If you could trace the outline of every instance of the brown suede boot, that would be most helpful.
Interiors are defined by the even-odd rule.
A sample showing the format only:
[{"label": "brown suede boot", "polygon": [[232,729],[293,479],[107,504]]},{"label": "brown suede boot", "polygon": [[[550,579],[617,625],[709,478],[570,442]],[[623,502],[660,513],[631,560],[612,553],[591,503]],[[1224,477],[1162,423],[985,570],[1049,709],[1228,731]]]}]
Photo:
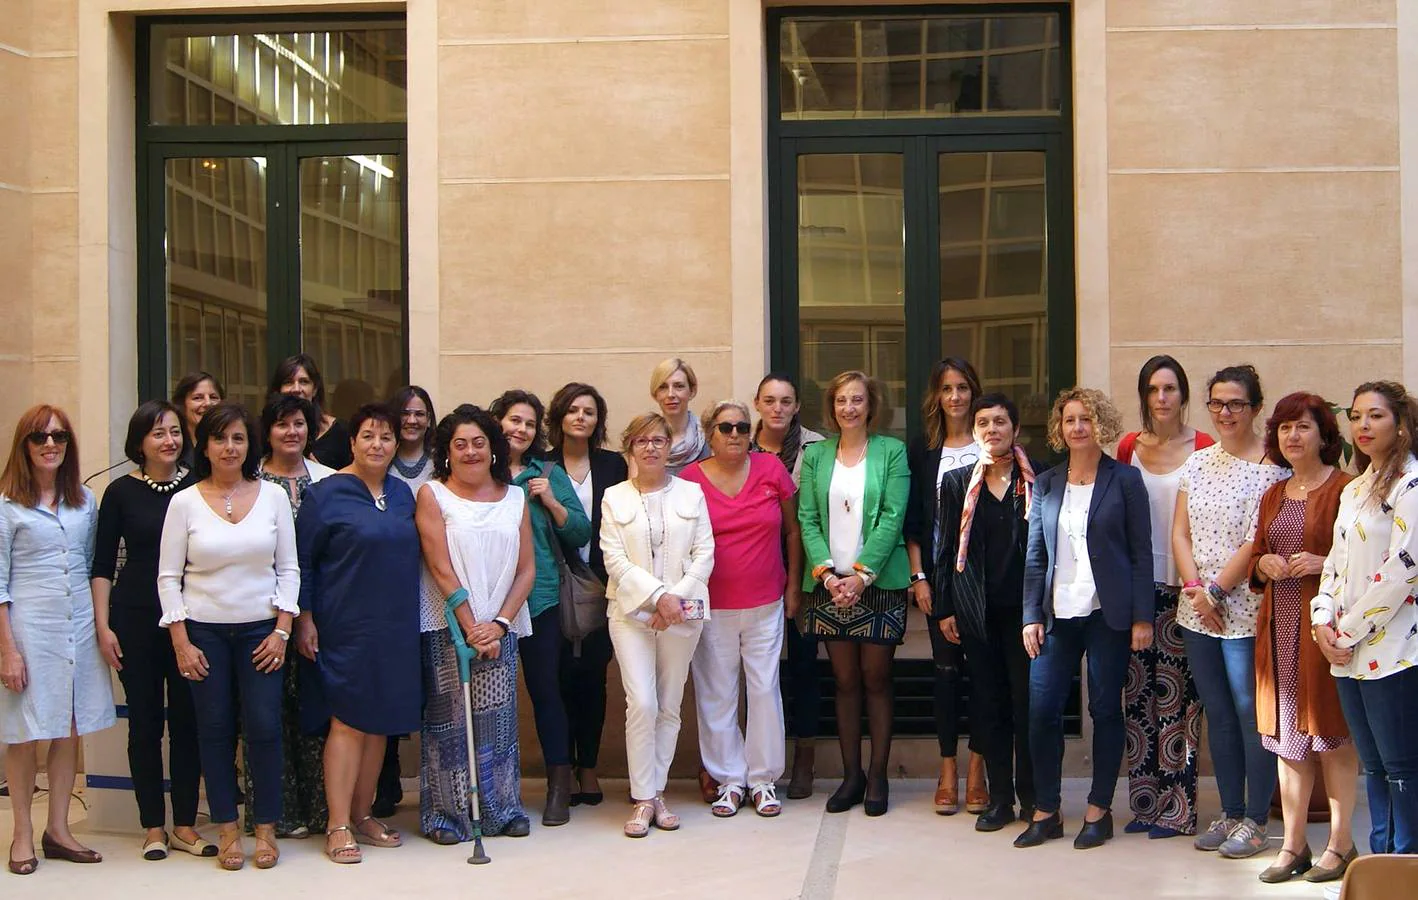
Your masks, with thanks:
[{"label": "brown suede boot", "polygon": [[569,807],[572,790],[572,770],[570,765],[552,765],[547,768],[548,791],[542,821],[543,826],[557,826],[567,824],[570,819]]},{"label": "brown suede boot", "polygon": [[815,746],[813,741],[796,741],[790,781],[786,795],[790,799],[804,799],[810,797],[813,793],[815,754]]}]

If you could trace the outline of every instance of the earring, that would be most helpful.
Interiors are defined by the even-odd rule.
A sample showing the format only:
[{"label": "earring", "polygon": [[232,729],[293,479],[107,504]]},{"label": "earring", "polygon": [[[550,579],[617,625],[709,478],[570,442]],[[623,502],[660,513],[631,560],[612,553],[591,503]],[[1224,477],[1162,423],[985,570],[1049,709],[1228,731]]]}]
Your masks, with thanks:
[{"label": "earring", "polygon": [[497,462],[497,456],[495,453],[491,455],[491,463],[495,465]]}]

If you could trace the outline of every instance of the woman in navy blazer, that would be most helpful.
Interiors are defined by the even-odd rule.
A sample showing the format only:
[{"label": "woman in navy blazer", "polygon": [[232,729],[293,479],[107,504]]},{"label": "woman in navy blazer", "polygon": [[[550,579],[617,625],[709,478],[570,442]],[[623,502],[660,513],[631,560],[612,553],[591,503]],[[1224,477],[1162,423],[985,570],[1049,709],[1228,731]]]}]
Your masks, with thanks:
[{"label": "woman in navy blazer", "polygon": [[1073,845],[1078,849],[1097,847],[1113,836],[1113,823],[1110,809],[1123,757],[1125,740],[1122,695],[1131,652],[1146,648],[1153,640],[1152,538],[1148,495],[1139,472],[1106,456],[1101,449],[1121,436],[1120,417],[1112,402],[1098,390],[1075,388],[1062,392],[1053,404],[1048,429],[1050,447],[1068,452],[1067,461],[1039,476],[1035,483],[1025,564],[1022,637],[1031,661],[1029,729],[1037,799],[1032,821],[1014,845],[1027,848],[1063,836],[1060,796],[1063,747],[1062,718],[1072,679],[1086,653],[1089,688],[1089,712],[1093,725],[1093,778],[1084,825]]}]

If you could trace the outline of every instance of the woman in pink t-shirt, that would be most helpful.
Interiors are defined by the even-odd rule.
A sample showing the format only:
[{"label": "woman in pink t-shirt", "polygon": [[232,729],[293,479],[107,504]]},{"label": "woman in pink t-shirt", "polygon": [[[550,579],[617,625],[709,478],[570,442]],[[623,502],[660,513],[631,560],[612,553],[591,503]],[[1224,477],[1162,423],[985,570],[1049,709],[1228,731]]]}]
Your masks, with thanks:
[{"label": "woman in pink t-shirt", "polygon": [[[784,773],[784,716],[779,684],[779,656],[784,636],[785,602],[794,607],[799,603],[802,560],[794,482],[782,462],[772,453],[749,453],[751,425],[748,407],[733,400],[716,403],[702,419],[713,456],[684,468],[679,477],[702,486],[715,539],[715,565],[708,585],[715,615],[706,622],[692,662],[702,766],[720,786],[711,810],[719,818],[735,815],[747,792],[760,816],[776,816],[781,810],[773,782]],[[747,729],[740,730],[738,705],[742,672],[747,702]]]}]

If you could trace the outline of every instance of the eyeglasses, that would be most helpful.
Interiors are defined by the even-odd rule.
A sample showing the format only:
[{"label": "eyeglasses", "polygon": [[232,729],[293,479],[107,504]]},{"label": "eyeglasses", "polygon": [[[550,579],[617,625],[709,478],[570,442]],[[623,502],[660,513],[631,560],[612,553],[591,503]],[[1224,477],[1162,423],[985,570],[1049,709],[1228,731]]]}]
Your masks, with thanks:
[{"label": "eyeglasses", "polygon": [[1238,400],[1222,401],[1213,399],[1206,402],[1206,408],[1213,413],[1220,413],[1223,409],[1230,414],[1238,414],[1248,409],[1253,408],[1254,404],[1247,400]]},{"label": "eyeglasses", "polygon": [[743,421],[737,422],[721,422],[716,424],[715,428],[720,434],[727,435],[737,432],[740,435],[748,435],[751,429],[750,423]]},{"label": "eyeglasses", "polygon": [[425,410],[417,409],[404,409],[402,412],[402,418],[407,419],[411,418],[415,420],[424,420],[428,418],[428,414]]},{"label": "eyeglasses", "polygon": [[27,439],[31,445],[42,448],[51,438],[57,446],[68,445],[71,437],[70,432],[62,430],[54,431],[36,431],[28,434]]},{"label": "eyeglasses", "polygon": [[656,449],[663,449],[669,446],[670,442],[669,438],[662,436],[655,436],[653,437],[640,437],[634,438],[631,442],[632,447],[638,449],[649,447]]}]

